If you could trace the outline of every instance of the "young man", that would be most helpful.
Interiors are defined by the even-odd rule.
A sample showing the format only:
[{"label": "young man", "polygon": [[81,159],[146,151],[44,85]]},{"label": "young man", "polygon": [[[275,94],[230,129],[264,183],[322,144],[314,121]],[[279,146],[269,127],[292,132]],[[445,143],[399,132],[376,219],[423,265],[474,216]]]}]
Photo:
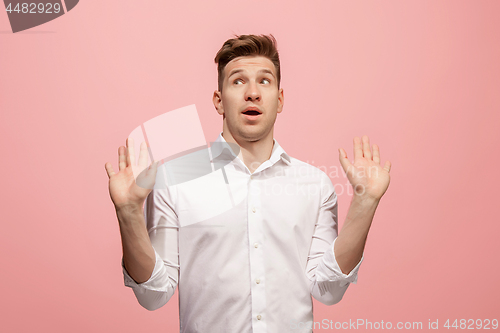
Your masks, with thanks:
[{"label": "young man", "polygon": [[[370,147],[368,137],[354,138],[354,163],[349,162],[345,150],[339,149],[340,162],[355,191],[342,231],[337,237],[337,198],[331,181],[326,174],[316,168],[289,156],[273,137],[274,123],[284,104],[284,95],[280,85],[280,67],[274,36],[242,35],[225,42],[214,60],[218,63],[219,85],[213,96],[214,107],[223,118],[223,129],[216,142],[222,145],[236,144],[239,149],[211,149],[211,162],[225,166],[205,176],[181,184],[153,190],[137,186],[133,174],[146,168],[147,147],[142,143],[139,164],[135,166],[133,145],[127,140],[127,148],[119,147],[119,172],[115,174],[110,163],[105,165],[109,178],[110,195],[116,208],[123,244],[123,271],[126,285],[132,288],[140,304],[147,309],[154,310],[164,305],[179,286],[180,332],[311,332],[312,314],[312,297],[327,305],[338,303],[351,282],[355,282],[369,229],[377,206],[389,183],[390,162],[381,167],[378,146]],[[155,182],[157,163],[153,163],[144,173],[150,186]]]}]

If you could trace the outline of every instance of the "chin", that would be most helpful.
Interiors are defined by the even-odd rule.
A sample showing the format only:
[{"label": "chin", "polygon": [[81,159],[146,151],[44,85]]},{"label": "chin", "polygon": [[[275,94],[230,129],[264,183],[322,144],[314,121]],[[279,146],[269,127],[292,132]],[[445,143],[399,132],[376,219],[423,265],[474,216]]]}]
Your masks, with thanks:
[{"label": "chin", "polygon": [[244,140],[252,142],[260,140],[265,137],[268,132],[260,128],[255,128],[253,129],[246,129],[242,131],[239,132],[240,135]]}]

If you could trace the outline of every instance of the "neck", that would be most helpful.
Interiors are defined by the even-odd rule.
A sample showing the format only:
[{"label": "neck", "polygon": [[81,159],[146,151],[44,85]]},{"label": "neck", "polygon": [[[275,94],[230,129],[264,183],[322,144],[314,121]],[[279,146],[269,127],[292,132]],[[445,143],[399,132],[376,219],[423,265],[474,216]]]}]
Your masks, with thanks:
[{"label": "neck", "polygon": [[269,133],[262,138],[255,141],[249,141],[244,138],[233,136],[227,128],[223,128],[222,136],[224,137],[225,141],[237,144],[241,148],[238,156],[247,167],[252,174],[261,164],[269,159],[271,155],[274,143],[273,136],[273,129],[271,129]]}]

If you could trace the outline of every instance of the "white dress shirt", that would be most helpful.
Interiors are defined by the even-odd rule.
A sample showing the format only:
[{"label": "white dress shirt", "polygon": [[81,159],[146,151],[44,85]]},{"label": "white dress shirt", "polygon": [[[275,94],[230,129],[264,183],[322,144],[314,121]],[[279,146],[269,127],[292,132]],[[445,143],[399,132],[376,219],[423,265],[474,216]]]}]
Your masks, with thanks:
[{"label": "white dress shirt", "polygon": [[[125,285],[132,288],[139,303],[148,310],[156,310],[165,304],[179,286],[180,333],[204,332],[259,333],[310,332],[313,320],[311,296],[324,304],[331,305],[340,301],[351,282],[356,283],[358,270],[363,258],[349,274],[343,274],[335,260],[334,243],[338,234],[337,221],[337,199],[332,182],[325,173],[317,168],[289,156],[275,139],[270,159],[258,166],[253,175],[229,147],[220,134],[213,146],[207,150],[212,171],[200,177],[188,177],[176,182],[171,169],[159,167],[157,179],[163,175],[169,185],[152,190],[145,202],[144,211],[147,228],[156,256],[154,271],[148,281],[138,284],[129,276],[122,263]],[[180,170],[188,174],[197,167],[187,161]]]}]

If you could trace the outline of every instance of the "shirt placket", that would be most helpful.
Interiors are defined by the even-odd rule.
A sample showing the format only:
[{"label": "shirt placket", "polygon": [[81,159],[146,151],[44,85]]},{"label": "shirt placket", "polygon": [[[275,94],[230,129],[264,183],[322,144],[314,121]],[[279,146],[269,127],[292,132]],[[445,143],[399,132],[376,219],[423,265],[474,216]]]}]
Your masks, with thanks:
[{"label": "shirt placket", "polygon": [[251,289],[252,313],[252,325],[254,333],[262,333],[267,331],[266,318],[265,312],[266,308],[265,280],[264,257],[263,249],[264,243],[263,231],[262,206],[259,185],[258,175],[249,175],[248,186],[248,206],[247,204],[249,246]]}]

